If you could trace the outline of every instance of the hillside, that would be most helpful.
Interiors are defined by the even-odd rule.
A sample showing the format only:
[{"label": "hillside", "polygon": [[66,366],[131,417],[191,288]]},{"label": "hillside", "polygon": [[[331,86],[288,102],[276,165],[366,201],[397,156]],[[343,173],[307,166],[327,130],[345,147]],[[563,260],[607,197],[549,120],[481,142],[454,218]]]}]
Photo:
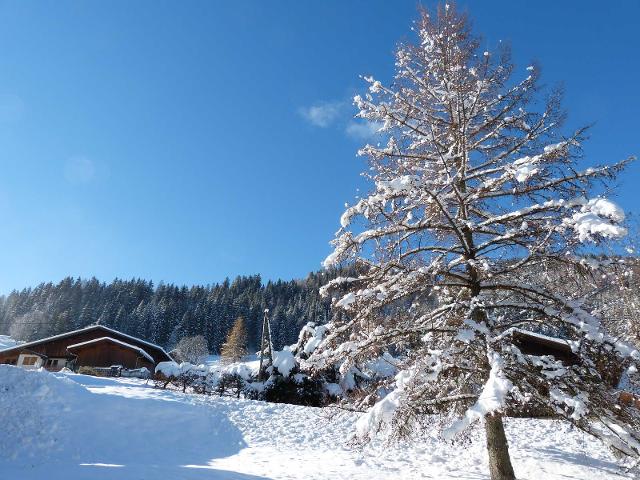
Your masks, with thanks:
[{"label": "hillside", "polygon": [[[183,394],[155,389],[141,380],[97,378],[73,374],[52,374],[42,371],[29,371],[2,365],[0,369],[0,469],[7,478],[62,480],[70,478],[99,479],[148,479],[163,478],[241,480],[276,479],[335,479],[344,478],[370,480],[392,478],[487,479],[486,450],[480,432],[474,432],[472,444],[448,446],[433,438],[424,439],[414,446],[386,446],[378,442],[361,450],[348,444],[357,414],[344,414],[329,421],[328,410],[252,401]],[[508,419],[507,426],[515,468],[520,479],[608,479],[633,478],[620,473],[613,458],[602,444],[561,422],[541,420]]]},{"label": "hillside", "polygon": [[330,299],[321,299],[318,292],[321,285],[339,274],[339,270],[329,270],[309,274],[306,279],[285,281],[280,280],[263,283],[260,275],[242,276],[211,285],[186,287],[162,283],[156,286],[152,282],[140,279],[124,280],[117,279],[108,284],[94,279],[74,279],[69,277],[56,284],[49,282],[19,291],[14,291],[5,297],[0,296],[0,335],[10,335],[17,340],[28,341],[83,327],[97,322],[131,335],[137,336],[171,349],[185,336],[205,335],[211,353],[218,353],[234,321],[240,316],[244,318],[248,333],[249,348],[257,348],[264,308],[270,308],[273,341],[277,348],[295,341],[302,326],[310,321],[324,321],[329,315]]}]

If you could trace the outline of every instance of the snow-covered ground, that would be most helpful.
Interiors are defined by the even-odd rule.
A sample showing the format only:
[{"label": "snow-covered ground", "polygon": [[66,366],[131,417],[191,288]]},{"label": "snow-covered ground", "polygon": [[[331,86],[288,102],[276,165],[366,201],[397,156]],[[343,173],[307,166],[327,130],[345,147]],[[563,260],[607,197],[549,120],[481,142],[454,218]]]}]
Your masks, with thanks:
[{"label": "snow-covered ground", "polygon": [[[211,367],[223,369],[225,368],[225,366],[220,355],[208,355],[204,361],[204,365]],[[257,354],[251,354],[243,357],[241,363],[246,365],[250,369],[257,372],[259,365],[259,358]]]},{"label": "snow-covered ground", "polygon": [[[357,416],[349,414],[330,420],[323,409],[194,395],[158,390],[138,379],[97,378],[81,375],[24,370],[0,364],[0,478],[65,480],[70,478],[93,479],[204,479],[247,480],[270,479],[487,479],[485,448],[481,436],[469,445],[447,445],[429,438],[414,446],[388,446],[377,443],[360,450],[347,444]],[[600,443],[560,422],[541,420],[508,419],[507,426],[514,466],[519,479],[617,479],[634,477],[620,473],[613,458]]]}]

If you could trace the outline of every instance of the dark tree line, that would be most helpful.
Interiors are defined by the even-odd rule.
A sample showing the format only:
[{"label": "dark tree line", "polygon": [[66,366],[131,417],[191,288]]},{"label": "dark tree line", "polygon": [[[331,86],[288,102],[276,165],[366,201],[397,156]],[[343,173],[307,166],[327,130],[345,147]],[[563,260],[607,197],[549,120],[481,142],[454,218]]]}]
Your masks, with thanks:
[{"label": "dark tree line", "polygon": [[320,286],[339,274],[338,270],[310,273],[305,280],[278,281],[263,283],[260,275],[242,276],[213,285],[187,287],[161,283],[157,287],[150,281],[140,279],[124,280],[117,279],[107,284],[94,278],[87,280],[68,277],[57,284],[45,283],[0,297],[0,334],[8,334],[19,340],[32,340],[83,327],[97,322],[126,333],[143,338],[171,349],[184,337],[203,335],[207,340],[211,353],[218,353],[237,317],[244,317],[249,348],[257,349],[259,345],[261,324],[264,309],[269,307],[270,311],[274,347],[279,349],[284,345],[294,343],[302,326],[309,321],[323,322],[330,317],[330,300],[321,298],[318,293]]}]

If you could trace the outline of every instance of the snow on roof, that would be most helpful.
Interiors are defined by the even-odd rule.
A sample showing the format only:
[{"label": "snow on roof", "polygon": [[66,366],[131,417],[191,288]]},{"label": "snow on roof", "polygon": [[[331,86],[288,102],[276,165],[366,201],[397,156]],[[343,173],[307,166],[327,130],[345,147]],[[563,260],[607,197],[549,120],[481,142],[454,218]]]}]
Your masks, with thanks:
[{"label": "snow on roof", "polygon": [[102,329],[107,331],[144,344],[161,351],[163,353],[169,358],[172,358],[163,348],[155,344],[110,328],[103,325],[91,325],[86,327],[68,332],[25,343],[1,350],[1,352],[28,347],[53,340],[64,338],[71,335],[98,328]]},{"label": "snow on roof", "polygon": [[145,351],[141,348],[121,341],[110,337],[101,337],[96,339],[90,340],[67,346],[67,349],[77,348],[78,347],[100,342],[103,341],[109,341],[123,346],[134,350],[138,352],[149,360],[153,363],[155,363],[154,359]]},{"label": "snow on roof", "polygon": [[565,347],[571,347],[568,341],[564,339],[550,336],[514,327],[507,330],[504,334],[515,333],[536,338],[550,342],[556,343]]},{"label": "snow on roof", "polygon": [[103,325],[95,325],[102,328],[106,330],[120,335],[125,337],[142,343],[149,346],[157,349],[163,352],[167,357],[172,358],[163,348],[157,345],[147,341],[141,339],[118,331],[110,328]]}]

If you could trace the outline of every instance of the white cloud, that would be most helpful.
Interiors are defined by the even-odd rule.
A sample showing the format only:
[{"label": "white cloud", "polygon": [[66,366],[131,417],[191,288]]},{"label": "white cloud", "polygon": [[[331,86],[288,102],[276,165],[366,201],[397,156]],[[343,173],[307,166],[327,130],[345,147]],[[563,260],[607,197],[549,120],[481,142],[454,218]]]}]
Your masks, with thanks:
[{"label": "white cloud", "polygon": [[337,120],[340,116],[345,105],[345,102],[326,102],[324,103],[319,103],[309,107],[304,107],[300,108],[299,112],[308,122],[317,127],[326,128]]},{"label": "white cloud", "polygon": [[94,162],[89,158],[82,156],[76,156],[68,159],[65,164],[64,171],[64,176],[70,183],[79,184],[83,184],[88,183],[94,179],[96,175],[96,167]]},{"label": "white cloud", "polygon": [[380,123],[367,121],[368,122],[360,122],[352,121],[346,126],[345,131],[346,134],[351,137],[358,140],[366,140],[374,138],[380,136],[380,133],[378,131],[382,126]]},{"label": "white cloud", "polygon": [[329,102],[319,102],[309,107],[303,107],[299,109],[300,115],[313,126],[324,128],[335,125],[343,131],[345,135],[359,141],[373,140],[382,136],[378,131],[382,127],[382,123],[353,119],[352,113],[350,109],[350,104],[346,101],[333,101]]}]

